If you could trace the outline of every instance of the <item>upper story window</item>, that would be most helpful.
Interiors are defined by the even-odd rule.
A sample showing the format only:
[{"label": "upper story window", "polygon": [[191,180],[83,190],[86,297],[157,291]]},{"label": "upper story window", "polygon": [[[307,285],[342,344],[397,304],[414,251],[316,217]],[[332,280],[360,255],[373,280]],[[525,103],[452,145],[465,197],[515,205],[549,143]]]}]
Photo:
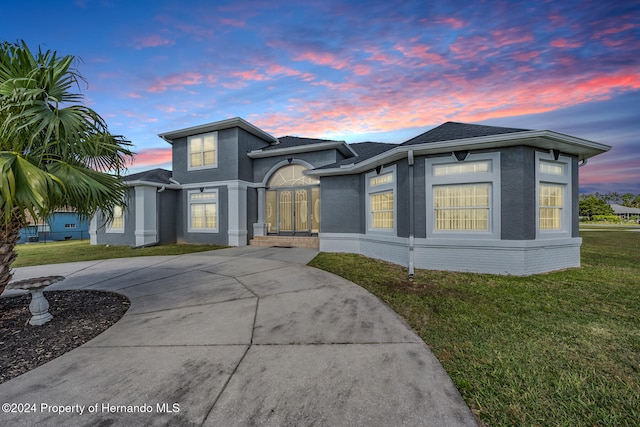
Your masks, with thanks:
[{"label": "upper story window", "polygon": [[471,153],[464,161],[458,161],[449,157],[426,158],[427,182],[427,217],[427,226],[434,237],[481,238],[500,238],[500,157],[499,153],[491,153],[475,154]]},{"label": "upper story window", "polygon": [[189,154],[188,161],[188,169],[193,170],[211,168],[217,168],[218,158],[218,136],[217,132],[213,132],[206,134],[198,135],[189,137],[187,141]]},{"label": "upper story window", "polygon": [[395,232],[397,214],[396,201],[396,168],[393,166],[386,170],[382,170],[380,174],[373,172],[367,175],[366,188],[367,186],[367,231],[374,233],[391,234]]},{"label": "upper story window", "polygon": [[551,153],[536,152],[536,172],[537,222],[538,237],[558,237],[569,236],[571,232],[571,158],[559,155],[557,161]]}]

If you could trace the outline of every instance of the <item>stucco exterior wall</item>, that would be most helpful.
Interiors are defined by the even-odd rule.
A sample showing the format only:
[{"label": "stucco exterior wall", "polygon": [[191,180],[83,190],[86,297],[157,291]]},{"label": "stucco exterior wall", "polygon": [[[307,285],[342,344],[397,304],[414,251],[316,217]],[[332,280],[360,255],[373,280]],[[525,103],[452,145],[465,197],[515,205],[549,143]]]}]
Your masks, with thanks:
[{"label": "stucco exterior wall", "polygon": [[501,155],[500,161],[501,173],[501,199],[502,203],[501,214],[501,240],[533,240],[536,236],[536,190],[535,167],[535,151],[532,147],[521,146],[505,148],[500,151]]},{"label": "stucco exterior wall", "polygon": [[304,153],[300,153],[293,155],[286,155],[263,158],[255,159],[253,161],[253,182],[261,183],[269,179],[268,175],[274,166],[279,164],[286,165],[290,157],[293,160],[301,160],[315,167],[319,167],[336,162],[336,149],[331,150]]},{"label": "stucco exterior wall", "polygon": [[189,218],[188,190],[182,190],[177,198],[178,200],[176,212],[176,239],[178,243],[205,244],[228,245],[228,191],[226,186],[204,186],[204,190],[218,189],[218,231],[214,233],[208,232],[189,232],[188,226]]},{"label": "stucco exterior wall", "polygon": [[345,175],[343,176],[334,176],[322,177],[320,181],[321,213],[321,232],[334,233],[364,233],[366,229],[364,199],[364,175]]},{"label": "stucco exterior wall", "polygon": [[158,212],[159,244],[172,244],[176,243],[176,198],[178,197],[179,191],[166,189],[158,194]]},{"label": "stucco exterior wall", "polygon": [[98,213],[96,219],[97,228],[96,233],[97,244],[103,245],[124,246],[131,246],[135,245],[135,205],[134,188],[128,188],[127,193],[126,206],[124,210],[124,232],[122,233],[107,231],[107,225],[103,214]]},{"label": "stucco exterior wall", "polygon": [[172,154],[173,158],[173,178],[182,184],[188,184],[202,182],[211,182],[235,179],[238,178],[239,159],[238,146],[238,128],[231,128],[218,131],[218,150],[217,155],[218,166],[215,168],[210,168],[198,170],[188,170],[188,150],[187,137],[175,139],[173,142]]}]

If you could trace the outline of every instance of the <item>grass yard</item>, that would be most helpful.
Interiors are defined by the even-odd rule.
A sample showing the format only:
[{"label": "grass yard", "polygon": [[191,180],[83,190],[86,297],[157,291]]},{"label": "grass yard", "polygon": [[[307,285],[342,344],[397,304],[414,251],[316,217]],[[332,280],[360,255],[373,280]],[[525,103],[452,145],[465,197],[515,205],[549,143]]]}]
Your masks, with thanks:
[{"label": "grass yard", "polygon": [[408,322],[429,346],[452,378],[467,403],[483,423],[490,426],[517,425],[576,426],[640,426],[640,232],[620,231],[583,232],[582,268],[525,277],[518,277],[417,270],[413,281],[408,280],[405,268],[356,255],[320,253],[310,265],[335,273],[361,285],[385,301]]},{"label": "grass yard", "polygon": [[16,268],[36,265],[95,260],[118,258],[161,255],[176,255],[220,249],[224,247],[213,245],[163,245],[145,248],[133,249],[127,246],[116,246],[90,245],[88,240],[80,241],[72,241],[16,245],[18,256],[12,266]]}]

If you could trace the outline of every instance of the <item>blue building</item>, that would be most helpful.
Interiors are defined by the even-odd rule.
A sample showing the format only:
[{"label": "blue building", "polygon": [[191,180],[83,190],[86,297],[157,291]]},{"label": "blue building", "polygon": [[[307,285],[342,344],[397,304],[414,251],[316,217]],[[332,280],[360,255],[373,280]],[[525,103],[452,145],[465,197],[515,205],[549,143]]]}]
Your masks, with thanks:
[{"label": "blue building", "polygon": [[19,243],[31,243],[47,241],[81,240],[89,238],[89,220],[81,219],[74,211],[58,211],[45,221],[41,219],[35,221],[31,220],[29,224],[21,230]]}]

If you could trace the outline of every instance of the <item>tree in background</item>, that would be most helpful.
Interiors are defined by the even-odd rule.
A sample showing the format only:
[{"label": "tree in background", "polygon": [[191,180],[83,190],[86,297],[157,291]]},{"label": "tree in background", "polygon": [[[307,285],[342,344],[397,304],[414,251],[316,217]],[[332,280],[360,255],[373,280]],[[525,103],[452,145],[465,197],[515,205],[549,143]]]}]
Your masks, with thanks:
[{"label": "tree in background", "polygon": [[614,213],[613,208],[604,200],[600,197],[596,193],[596,195],[580,195],[579,200],[579,215],[582,216],[591,217],[595,215],[613,215]]},{"label": "tree in background", "polygon": [[0,294],[12,277],[11,266],[16,257],[15,246],[27,212],[45,218],[61,207],[74,208],[81,217],[89,218],[99,209],[109,217],[115,207],[124,201],[125,189],[119,178],[134,154],[130,150],[131,143],[122,137],[110,134],[105,121],[96,112],[82,104],[83,95],[73,91],[84,80],[74,67],[78,59],[70,55],[58,56],[56,52],[38,50],[35,56],[24,42],[14,43],[3,42],[0,46],[0,284]]},{"label": "tree in background", "polygon": [[640,195],[635,195],[631,193],[627,193],[620,195],[619,193],[615,192],[602,193],[596,192],[594,196],[608,204],[619,204],[623,206],[630,207],[640,208]]}]

